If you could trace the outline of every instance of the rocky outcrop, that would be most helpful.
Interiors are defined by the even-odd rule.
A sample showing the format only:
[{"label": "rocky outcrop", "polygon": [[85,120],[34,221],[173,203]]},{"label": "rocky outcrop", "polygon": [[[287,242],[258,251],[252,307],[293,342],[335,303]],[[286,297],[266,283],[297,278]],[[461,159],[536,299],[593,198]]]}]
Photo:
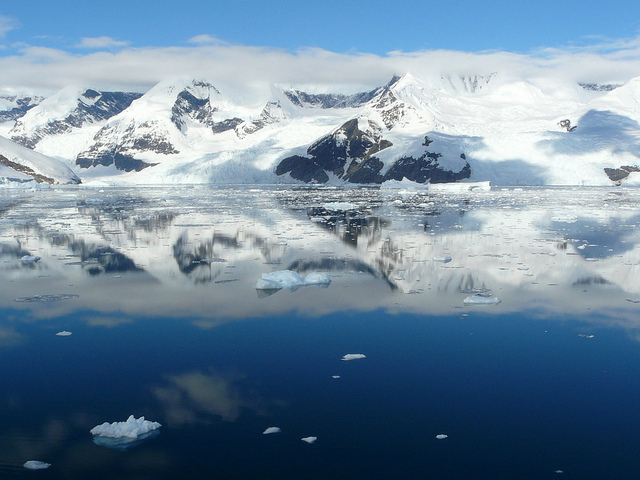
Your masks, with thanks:
[{"label": "rocky outcrop", "polygon": [[637,166],[622,166],[619,168],[604,168],[604,171],[610,180],[614,182],[619,182],[624,179],[628,177],[630,173],[635,172],[640,172],[640,168]]}]

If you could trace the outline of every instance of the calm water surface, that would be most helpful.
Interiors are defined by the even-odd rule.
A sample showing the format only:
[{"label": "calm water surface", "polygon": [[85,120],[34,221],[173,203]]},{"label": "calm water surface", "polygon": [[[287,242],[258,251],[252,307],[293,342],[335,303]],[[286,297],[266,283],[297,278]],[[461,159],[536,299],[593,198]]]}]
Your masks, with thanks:
[{"label": "calm water surface", "polygon": [[[640,473],[640,342],[640,192],[633,189],[495,189],[489,192],[433,193],[424,190],[192,188],[103,189],[71,188],[0,194],[0,478],[97,479],[254,478],[295,479],[450,479],[637,478]],[[158,434],[123,450],[95,445],[89,429],[104,422],[124,421],[130,414],[163,424]],[[265,292],[254,288],[262,274],[281,270],[329,273],[331,285]],[[465,305],[464,300],[475,293],[501,300],[495,305]],[[31,471],[22,467],[30,459],[52,464],[47,470]],[[366,355],[363,359],[340,361],[345,354]],[[262,434],[267,427],[280,427],[280,433]],[[314,444],[300,440],[317,436]]]}]

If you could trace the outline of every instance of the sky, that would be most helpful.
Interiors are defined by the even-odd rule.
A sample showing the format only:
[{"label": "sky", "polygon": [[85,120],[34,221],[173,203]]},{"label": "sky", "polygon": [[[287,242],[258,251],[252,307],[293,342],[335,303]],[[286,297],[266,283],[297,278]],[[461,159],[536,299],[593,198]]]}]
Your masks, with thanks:
[{"label": "sky", "polygon": [[582,81],[621,82],[640,74],[640,2],[609,0],[515,2],[504,0],[481,2],[474,0],[452,1],[363,1],[335,0],[295,2],[279,0],[176,1],[172,0],[64,0],[27,0],[0,3],[0,91],[54,91],[73,82],[98,88],[117,88],[143,91],[171,75],[207,76],[238,92],[254,83],[286,83],[302,87],[357,89],[380,85],[392,75],[411,71],[420,75],[449,71],[464,74],[506,69],[528,75],[550,71]]}]

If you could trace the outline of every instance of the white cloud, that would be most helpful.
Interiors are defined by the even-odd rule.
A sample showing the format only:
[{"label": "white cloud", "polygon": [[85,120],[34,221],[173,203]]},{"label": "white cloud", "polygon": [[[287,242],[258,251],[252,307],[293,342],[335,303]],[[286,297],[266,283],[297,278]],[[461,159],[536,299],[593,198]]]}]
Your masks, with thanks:
[{"label": "white cloud", "polygon": [[[640,38],[604,41],[587,47],[573,47],[539,50],[527,55],[496,51],[471,53],[458,51],[436,50],[412,52],[391,52],[386,55],[356,53],[340,54],[320,49],[302,49],[294,52],[271,48],[221,44],[206,44],[205,40],[216,42],[214,37],[200,35],[191,39],[193,46],[157,48],[123,48],[117,51],[101,51],[78,55],[55,49],[39,47],[25,47],[16,55],[0,57],[0,90],[18,88],[47,94],[69,85],[78,83],[98,89],[123,89],[145,91],[158,82],[179,75],[209,79],[224,95],[235,96],[236,100],[259,103],[271,95],[270,84],[320,91],[354,92],[374,88],[387,82],[393,75],[409,72],[422,79],[437,78],[441,75],[466,75],[499,72],[509,76],[533,79],[555,78],[559,80],[604,83],[620,83],[640,74]],[[82,45],[93,48],[124,45],[108,37],[84,39]]]},{"label": "white cloud", "polygon": [[0,38],[4,38],[8,32],[17,28],[18,28],[18,22],[14,18],[6,16],[0,15]]},{"label": "white cloud", "polygon": [[111,37],[105,36],[98,37],[85,37],[81,38],[81,42],[75,46],[76,48],[89,49],[104,49],[124,47],[128,46],[130,42],[116,40]]},{"label": "white cloud", "polygon": [[215,37],[207,34],[198,35],[193,37],[188,40],[188,43],[200,45],[226,45],[226,42]]}]

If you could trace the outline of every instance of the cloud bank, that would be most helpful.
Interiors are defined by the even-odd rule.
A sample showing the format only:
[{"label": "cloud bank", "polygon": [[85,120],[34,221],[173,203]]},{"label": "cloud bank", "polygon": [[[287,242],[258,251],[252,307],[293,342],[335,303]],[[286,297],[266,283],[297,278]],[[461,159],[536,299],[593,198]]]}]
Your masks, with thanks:
[{"label": "cloud bank", "polygon": [[[188,40],[188,46],[153,48],[134,48],[110,37],[84,38],[78,46],[103,50],[82,54],[72,53],[59,49],[30,46],[23,48],[13,55],[0,57],[0,92],[25,91],[47,95],[69,85],[81,85],[94,88],[145,91],[160,81],[177,76],[188,76],[209,79],[226,95],[244,97],[250,91],[261,100],[268,95],[272,84],[309,90],[317,92],[332,91],[347,93],[370,89],[385,83],[394,75],[409,72],[421,78],[437,78],[442,75],[485,75],[495,72],[528,79],[547,78],[593,83],[622,83],[640,74],[640,38],[602,41],[587,47],[571,47],[539,50],[526,55],[500,51],[478,52],[474,53],[445,50],[407,52],[397,51],[382,55],[362,53],[336,53],[321,49],[308,48],[292,51],[270,48],[226,44],[209,35],[198,35]],[[4,17],[0,17],[0,35],[9,28],[2,23]]]}]

